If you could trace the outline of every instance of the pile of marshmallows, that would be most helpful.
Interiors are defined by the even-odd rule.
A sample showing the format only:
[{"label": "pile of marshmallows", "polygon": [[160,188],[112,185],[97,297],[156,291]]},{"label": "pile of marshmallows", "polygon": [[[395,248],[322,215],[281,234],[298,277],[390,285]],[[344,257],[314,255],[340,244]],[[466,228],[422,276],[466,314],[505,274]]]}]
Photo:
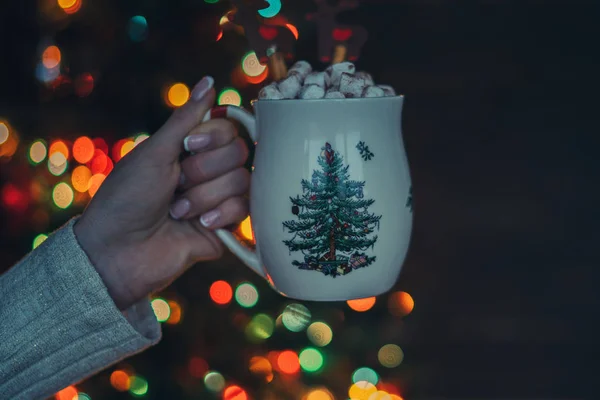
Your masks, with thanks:
[{"label": "pile of marshmallows", "polygon": [[331,65],[324,72],[313,72],[310,64],[305,61],[298,61],[289,69],[288,76],[278,82],[273,82],[261,89],[259,93],[259,99],[271,100],[292,99],[321,99],[366,98],[395,96],[396,94],[393,88],[387,85],[376,85],[371,75],[365,72],[357,72],[354,64],[350,62],[344,62]]}]

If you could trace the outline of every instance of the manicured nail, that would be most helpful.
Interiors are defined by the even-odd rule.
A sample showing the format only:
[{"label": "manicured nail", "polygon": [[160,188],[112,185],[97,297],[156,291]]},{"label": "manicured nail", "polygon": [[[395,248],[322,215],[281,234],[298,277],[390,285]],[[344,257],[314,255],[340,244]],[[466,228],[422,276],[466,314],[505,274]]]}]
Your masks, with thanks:
[{"label": "manicured nail", "polygon": [[200,101],[205,95],[214,85],[214,79],[209,76],[205,76],[202,80],[198,82],[192,91],[191,97],[195,101]]},{"label": "manicured nail", "polygon": [[183,172],[181,172],[180,175],[179,180],[179,184],[180,186],[184,185],[186,180],[185,176]]},{"label": "manicured nail", "polygon": [[206,148],[210,143],[210,135],[206,134],[199,134],[187,136],[184,140],[184,147],[187,152],[193,151],[200,151]]},{"label": "manicured nail", "polygon": [[217,210],[212,210],[202,215],[200,219],[201,224],[205,227],[209,227],[213,225],[220,216],[220,212]]},{"label": "manicured nail", "polygon": [[178,200],[171,206],[170,210],[170,214],[174,219],[178,219],[182,217],[187,213],[188,213],[191,207],[191,205],[190,201],[184,198]]}]

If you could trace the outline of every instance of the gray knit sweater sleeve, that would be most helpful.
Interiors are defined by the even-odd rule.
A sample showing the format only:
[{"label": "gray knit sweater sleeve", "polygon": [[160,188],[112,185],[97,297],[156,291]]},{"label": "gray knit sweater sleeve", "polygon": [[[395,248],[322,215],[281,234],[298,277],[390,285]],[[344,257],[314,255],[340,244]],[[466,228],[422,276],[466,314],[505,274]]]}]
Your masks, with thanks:
[{"label": "gray knit sweater sleeve", "polygon": [[125,358],[156,344],[161,339],[161,329],[147,298],[122,313],[115,305],[102,280],[78,243],[73,231],[74,219],[48,237],[46,241],[0,277],[0,399],[43,399],[71,384],[76,383]]}]

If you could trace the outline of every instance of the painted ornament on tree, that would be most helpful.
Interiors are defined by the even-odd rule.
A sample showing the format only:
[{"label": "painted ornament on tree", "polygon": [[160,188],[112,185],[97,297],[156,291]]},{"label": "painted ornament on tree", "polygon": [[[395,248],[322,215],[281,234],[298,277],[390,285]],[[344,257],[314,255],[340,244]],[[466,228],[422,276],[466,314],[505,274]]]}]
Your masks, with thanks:
[{"label": "painted ornament on tree", "polygon": [[301,182],[303,194],[290,199],[294,207],[303,212],[297,212],[297,220],[284,221],[283,225],[294,237],[283,241],[291,252],[299,252],[304,256],[302,260],[294,260],[292,264],[303,270],[319,271],[325,275],[334,277],[347,274],[356,269],[369,266],[376,260],[376,256],[369,256],[363,252],[369,248],[374,248],[378,235],[370,235],[379,227],[381,216],[369,212],[368,208],[374,203],[374,199],[363,199],[364,182],[350,180],[348,164],[344,166],[343,157],[334,151],[329,143],[326,143],[317,161],[322,169],[314,170],[311,181],[303,179]]}]

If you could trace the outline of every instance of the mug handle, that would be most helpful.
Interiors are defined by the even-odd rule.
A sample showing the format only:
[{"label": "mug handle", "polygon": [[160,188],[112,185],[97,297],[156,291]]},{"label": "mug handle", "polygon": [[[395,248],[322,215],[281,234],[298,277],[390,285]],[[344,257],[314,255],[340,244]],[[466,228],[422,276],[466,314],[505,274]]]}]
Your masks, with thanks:
[{"label": "mug handle", "polygon": [[[244,245],[229,231],[225,229],[216,229],[215,233],[231,252],[235,255],[251,269],[265,279],[268,279],[262,268],[262,264],[259,259],[255,251],[248,248]],[[202,122],[217,118],[229,118],[239,122],[246,128],[252,140],[256,144],[258,138],[256,126],[256,120],[254,115],[240,107],[228,105],[215,107],[208,111],[204,117]]]}]

